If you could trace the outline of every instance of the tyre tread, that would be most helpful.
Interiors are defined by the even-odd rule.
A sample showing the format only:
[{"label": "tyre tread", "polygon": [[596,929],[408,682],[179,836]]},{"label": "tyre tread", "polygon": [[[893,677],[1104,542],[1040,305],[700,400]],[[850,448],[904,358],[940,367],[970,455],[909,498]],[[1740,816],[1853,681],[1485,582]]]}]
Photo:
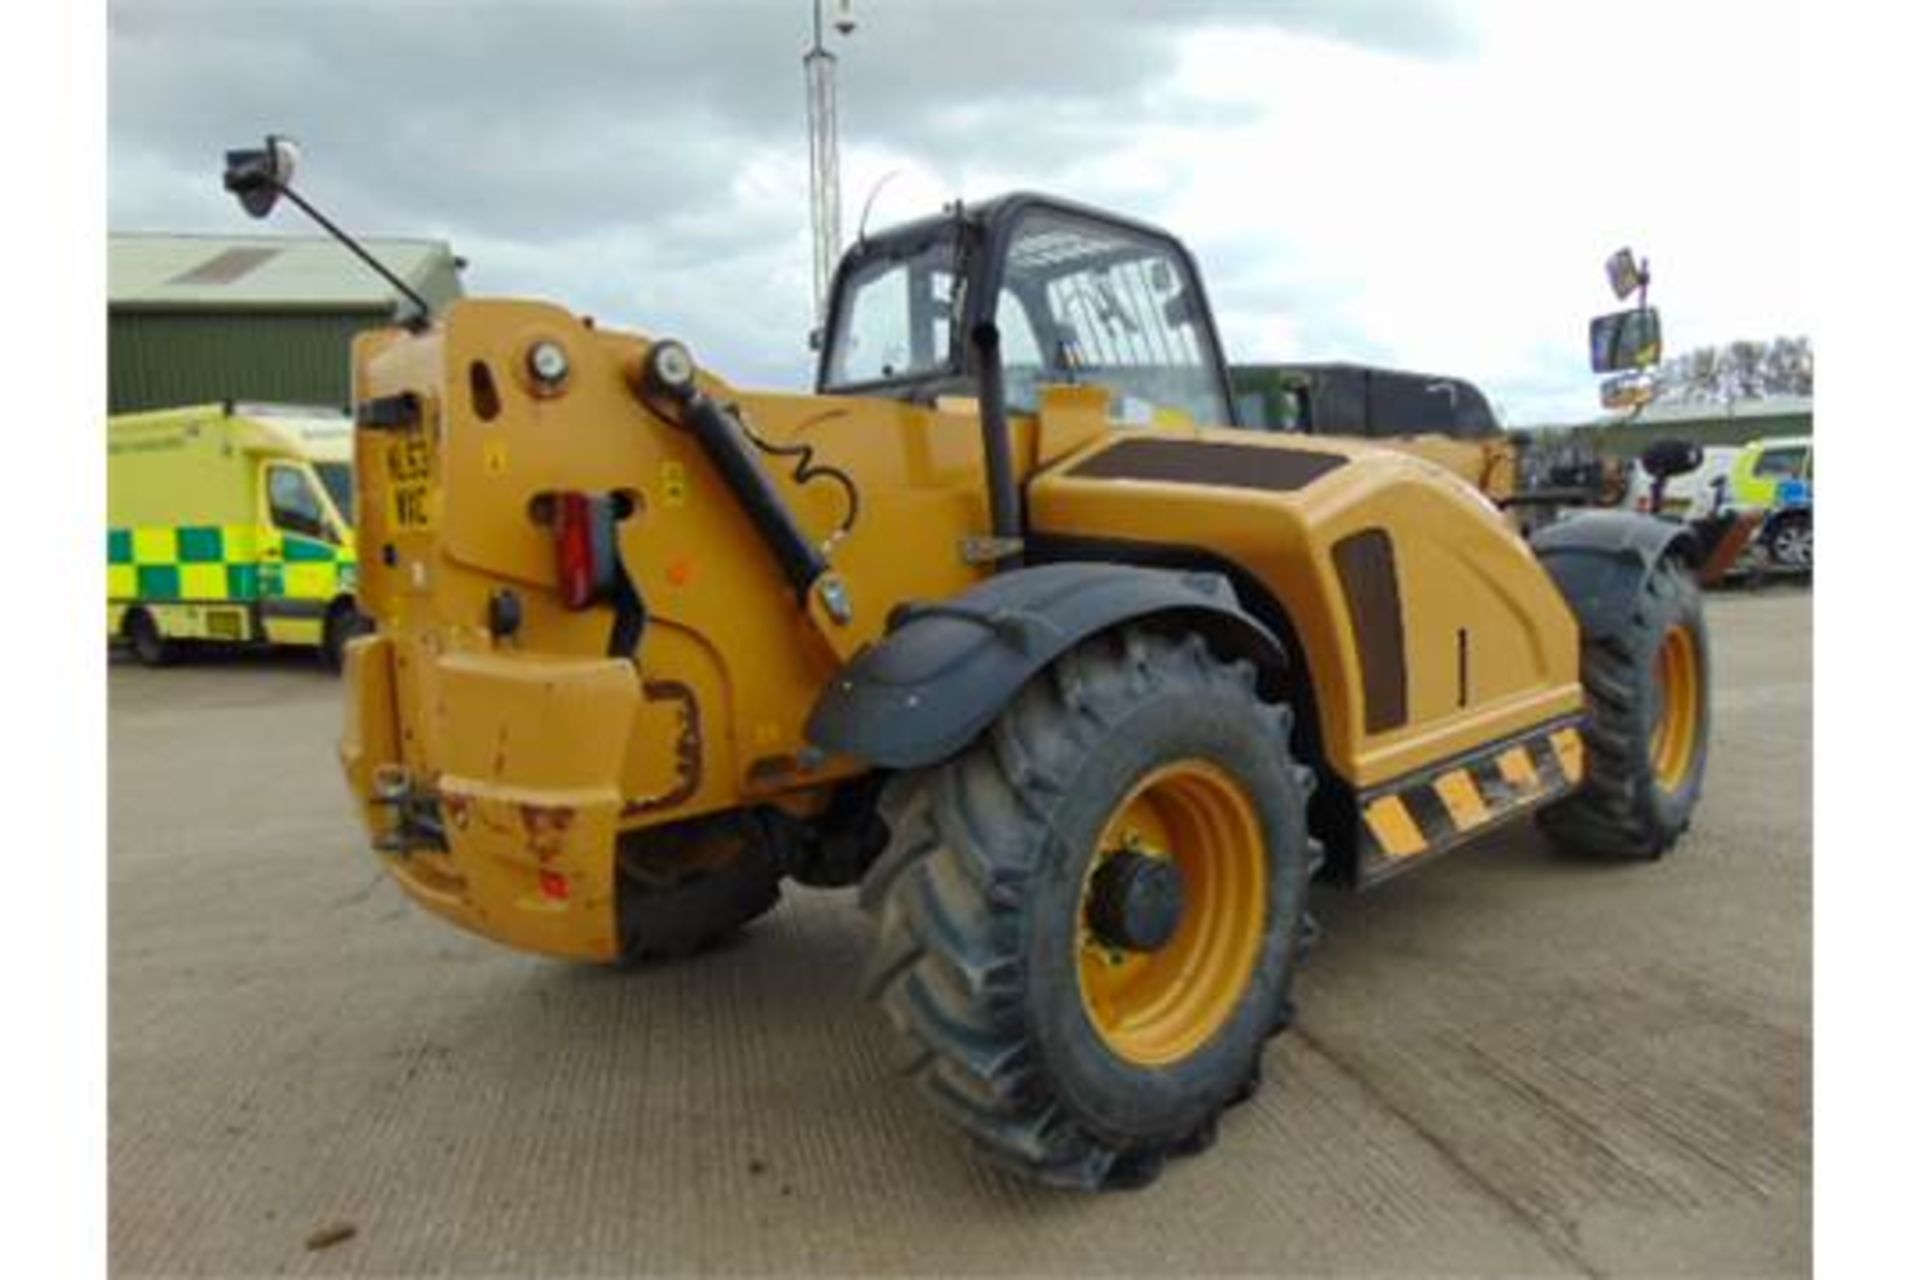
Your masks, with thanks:
[{"label": "tyre tread", "polygon": [[[1687,820],[1664,821],[1647,793],[1653,784],[1645,747],[1645,700],[1653,695],[1648,665],[1674,619],[1698,612],[1698,588],[1677,564],[1668,559],[1649,574],[1627,628],[1602,637],[1582,636],[1580,674],[1588,699],[1589,717],[1581,735],[1587,767],[1580,789],[1542,813],[1541,826],[1557,844],[1580,853],[1629,860],[1655,860],[1665,855],[1687,828]],[[1696,636],[1704,657],[1704,627]],[[1709,731],[1704,716],[1699,731]]]},{"label": "tyre tread", "polygon": [[[1221,689],[1252,698],[1257,675],[1250,664],[1219,662],[1197,635],[1174,638],[1132,627],[1073,649],[1024,690],[973,748],[946,764],[891,780],[881,805],[891,833],[887,849],[860,890],[861,904],[879,928],[863,987],[898,1032],[920,1091],[990,1158],[1045,1183],[1087,1189],[1141,1185],[1171,1156],[1201,1149],[1212,1139],[1218,1110],[1206,1113],[1191,1131],[1161,1144],[1122,1146],[1082,1124],[1052,1095],[1023,1029],[1019,1003],[1025,980],[1019,951],[1022,887],[1033,868],[1021,864],[1022,851],[1044,846],[1052,804],[1066,791],[1073,761],[1107,734],[1138,700],[1172,684]],[[1292,713],[1281,704],[1261,703],[1263,718],[1285,751]],[[1257,1055],[1252,1069],[1226,1106],[1250,1096],[1259,1080]],[[1284,992],[1272,1022],[1275,1033],[1287,1022]]]}]

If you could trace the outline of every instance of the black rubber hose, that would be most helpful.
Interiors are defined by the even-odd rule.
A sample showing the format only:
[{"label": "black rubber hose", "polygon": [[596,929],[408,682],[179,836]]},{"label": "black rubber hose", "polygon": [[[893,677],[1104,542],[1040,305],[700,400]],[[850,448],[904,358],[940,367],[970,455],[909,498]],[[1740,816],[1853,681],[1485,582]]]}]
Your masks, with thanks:
[{"label": "black rubber hose", "polygon": [[692,433],[775,556],[785,577],[803,602],[816,579],[828,570],[827,562],[821,551],[810,542],[755,456],[746,433],[731,413],[706,393],[696,389],[680,400],[680,423]]}]

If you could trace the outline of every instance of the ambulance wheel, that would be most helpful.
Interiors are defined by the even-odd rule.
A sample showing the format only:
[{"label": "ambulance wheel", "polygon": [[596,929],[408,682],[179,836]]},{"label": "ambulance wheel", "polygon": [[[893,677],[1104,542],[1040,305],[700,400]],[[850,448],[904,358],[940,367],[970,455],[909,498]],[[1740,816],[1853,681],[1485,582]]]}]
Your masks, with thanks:
[{"label": "ambulance wheel", "polygon": [[335,603],[325,619],[320,655],[324,666],[330,671],[338,672],[343,668],[345,648],[352,639],[372,631],[372,623],[349,602]]},{"label": "ambulance wheel", "polygon": [[177,656],[177,646],[163,636],[151,614],[142,608],[130,611],[123,625],[123,633],[136,660],[144,666],[155,668],[170,665]]},{"label": "ambulance wheel", "polygon": [[1168,1158],[1201,1151],[1214,1139],[1219,1114],[1254,1091],[1264,1042],[1291,1020],[1289,986],[1300,949],[1313,852],[1304,820],[1312,775],[1289,754],[1290,710],[1259,698],[1251,665],[1220,661],[1201,639],[1130,630],[1083,644],[1029,684],[972,747],[948,762],[893,778],[881,805],[890,843],[861,886],[862,904],[878,925],[864,985],[896,1031],[899,1070],[989,1158],[1038,1181],[1087,1191],[1137,1187],[1152,1181]]}]

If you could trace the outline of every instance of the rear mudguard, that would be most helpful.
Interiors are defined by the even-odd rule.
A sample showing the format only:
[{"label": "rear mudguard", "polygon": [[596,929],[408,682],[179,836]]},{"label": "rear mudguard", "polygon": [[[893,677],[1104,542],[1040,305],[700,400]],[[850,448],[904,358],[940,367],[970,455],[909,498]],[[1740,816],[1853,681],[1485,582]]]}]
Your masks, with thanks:
[{"label": "rear mudguard", "polygon": [[1582,512],[1537,532],[1531,540],[1532,549],[1559,588],[1578,619],[1583,637],[1604,638],[1627,626],[1649,576],[1664,557],[1675,556],[1690,566],[1697,566],[1701,555],[1697,540],[1687,526],[1636,513],[1617,511]]},{"label": "rear mudguard", "polygon": [[1265,672],[1285,666],[1285,650],[1269,630],[1242,610],[1228,582],[1222,576],[1097,563],[1050,564],[1000,574],[950,600],[936,604],[903,606],[892,619],[887,637],[858,655],[827,687],[812,711],[806,734],[817,747],[886,768],[918,768],[952,757],[974,739],[1030,678],[1071,647],[1090,636],[1130,620],[1176,623],[1201,632],[1224,657],[1249,659]]}]

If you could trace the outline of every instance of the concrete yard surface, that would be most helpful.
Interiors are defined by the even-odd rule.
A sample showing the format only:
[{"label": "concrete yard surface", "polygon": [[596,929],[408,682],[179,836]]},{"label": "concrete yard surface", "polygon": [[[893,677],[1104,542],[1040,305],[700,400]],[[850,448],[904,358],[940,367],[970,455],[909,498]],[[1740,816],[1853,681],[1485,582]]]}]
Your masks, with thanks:
[{"label": "concrete yard surface", "polygon": [[[1139,1192],[1086,1197],[1027,1186],[980,1161],[888,1068],[885,1026],[856,996],[867,930],[849,895],[798,890],[736,942],[684,964],[623,974],[521,956],[457,932],[406,903],[364,847],[333,757],[341,690],[304,657],[247,658],[157,670],[110,666],[110,1253],[115,1274],[591,1275],[666,1272],[1203,1273],[1546,1275],[1788,1275],[1811,1269],[1811,593],[1773,589],[1710,599],[1716,710],[1706,799],[1678,852],[1656,865],[1591,864],[1553,853],[1529,823],[1357,898],[1315,891],[1327,936],[1300,976],[1300,1024],[1267,1049],[1265,1089],[1223,1121],[1218,1145]],[[314,1250],[308,1237],[333,1225],[352,1233]]]}]

